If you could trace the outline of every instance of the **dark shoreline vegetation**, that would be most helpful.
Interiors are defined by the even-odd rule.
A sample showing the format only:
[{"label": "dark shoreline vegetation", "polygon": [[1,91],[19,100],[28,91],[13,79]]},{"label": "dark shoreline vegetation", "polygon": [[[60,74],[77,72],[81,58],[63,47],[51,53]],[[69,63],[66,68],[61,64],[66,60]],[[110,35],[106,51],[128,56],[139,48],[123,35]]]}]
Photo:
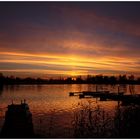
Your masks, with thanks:
[{"label": "dark shoreline vegetation", "polygon": [[134,105],[125,106],[121,106],[120,102],[118,102],[118,104],[115,109],[115,113],[113,116],[110,116],[103,108],[98,105],[93,107],[94,103],[89,101],[89,104],[85,105],[80,105],[83,107],[77,112],[75,112],[74,117],[73,123],[74,131],[74,137],[77,138],[140,138],[140,132],[139,134],[140,126],[140,106]]},{"label": "dark shoreline vegetation", "polygon": [[33,78],[29,77],[25,78],[21,78],[12,76],[8,77],[9,76],[3,76],[2,72],[1,74],[0,72],[0,85],[7,85],[30,84],[140,84],[140,77],[136,78],[135,79],[134,75],[128,76],[124,75],[114,76],[109,76],[97,75],[93,76],[91,75],[87,75],[86,78],[82,78],[82,76],[69,77],[65,78],[54,79],[50,78],[50,79]]}]

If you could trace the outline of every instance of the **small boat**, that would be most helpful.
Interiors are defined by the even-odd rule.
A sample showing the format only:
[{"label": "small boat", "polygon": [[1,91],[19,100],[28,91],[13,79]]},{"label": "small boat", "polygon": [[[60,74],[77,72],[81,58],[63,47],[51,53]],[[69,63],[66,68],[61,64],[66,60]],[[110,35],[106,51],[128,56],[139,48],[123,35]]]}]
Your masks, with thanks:
[{"label": "small boat", "polygon": [[27,104],[24,99],[24,102],[21,101],[21,104],[13,104],[13,101],[11,105],[8,105],[8,110],[6,112],[5,117],[5,121],[3,127],[1,131],[1,135],[0,136],[3,138],[33,138],[34,136],[33,126],[32,119],[32,115],[29,109],[29,108],[28,104]]}]

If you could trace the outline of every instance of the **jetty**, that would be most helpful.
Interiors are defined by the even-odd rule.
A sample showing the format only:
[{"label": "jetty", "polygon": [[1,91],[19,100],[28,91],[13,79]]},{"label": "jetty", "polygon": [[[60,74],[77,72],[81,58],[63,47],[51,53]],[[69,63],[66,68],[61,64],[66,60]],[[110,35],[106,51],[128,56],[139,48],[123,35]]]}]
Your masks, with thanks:
[{"label": "jetty", "polygon": [[79,96],[80,99],[85,98],[96,98],[100,100],[101,101],[107,101],[111,100],[116,101],[121,101],[123,105],[135,104],[140,105],[140,94],[134,94],[126,95],[124,92],[112,93],[108,91],[94,91],[96,92],[88,91],[84,91],[80,92],[71,92],[70,91],[69,96]]},{"label": "jetty", "polygon": [[5,117],[5,121],[2,129],[1,132],[0,136],[3,138],[33,138],[34,136],[33,126],[32,119],[32,115],[29,109],[29,108],[28,104],[27,104],[24,99],[24,102],[21,101],[21,104],[14,104],[12,101],[12,104],[7,106],[8,110],[6,112]]}]

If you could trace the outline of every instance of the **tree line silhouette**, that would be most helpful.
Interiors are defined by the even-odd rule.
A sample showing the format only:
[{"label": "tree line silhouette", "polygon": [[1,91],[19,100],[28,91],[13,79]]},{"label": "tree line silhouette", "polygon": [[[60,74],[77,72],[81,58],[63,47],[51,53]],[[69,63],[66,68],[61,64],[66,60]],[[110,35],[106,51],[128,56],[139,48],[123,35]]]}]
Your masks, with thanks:
[{"label": "tree line silhouette", "polygon": [[140,84],[140,76],[139,78],[135,78],[134,75],[128,76],[124,75],[114,76],[93,75],[88,75],[84,78],[81,77],[83,76],[77,76],[73,78],[74,77],[61,78],[55,79],[49,78],[51,79],[34,78],[29,77],[25,78],[21,78],[12,76],[4,76],[1,72],[0,75],[0,85],[17,84]]}]

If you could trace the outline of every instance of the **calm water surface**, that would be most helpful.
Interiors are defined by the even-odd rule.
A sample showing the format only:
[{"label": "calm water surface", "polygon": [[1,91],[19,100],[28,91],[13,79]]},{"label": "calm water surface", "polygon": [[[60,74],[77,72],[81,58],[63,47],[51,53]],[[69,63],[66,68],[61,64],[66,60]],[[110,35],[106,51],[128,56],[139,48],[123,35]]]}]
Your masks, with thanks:
[{"label": "calm water surface", "polygon": [[[99,106],[105,110],[108,114],[113,115],[113,113],[118,103],[114,101],[97,101],[96,99],[92,98],[81,99],[80,100],[78,96],[69,97],[69,92],[80,91],[95,91],[95,89],[96,85],[88,84],[90,85],[84,84],[77,84],[69,85],[71,84],[65,85],[28,85],[8,86],[4,86],[0,91],[0,129],[1,129],[4,121],[4,117],[6,108],[9,103],[10,105],[12,100],[16,103],[20,103],[21,100],[26,99],[26,100],[29,105],[31,113],[32,111],[34,128],[35,133],[40,135],[44,137],[65,138],[69,138],[74,137],[73,134],[74,136],[73,122],[75,113],[83,107],[91,103],[93,107],[98,105]],[[108,88],[114,92],[117,92],[117,86],[115,87],[111,87],[113,86],[109,85],[105,88]],[[135,93],[140,93],[140,87],[139,85],[135,85]],[[128,85],[126,85],[126,94],[130,94],[130,91]]]}]

